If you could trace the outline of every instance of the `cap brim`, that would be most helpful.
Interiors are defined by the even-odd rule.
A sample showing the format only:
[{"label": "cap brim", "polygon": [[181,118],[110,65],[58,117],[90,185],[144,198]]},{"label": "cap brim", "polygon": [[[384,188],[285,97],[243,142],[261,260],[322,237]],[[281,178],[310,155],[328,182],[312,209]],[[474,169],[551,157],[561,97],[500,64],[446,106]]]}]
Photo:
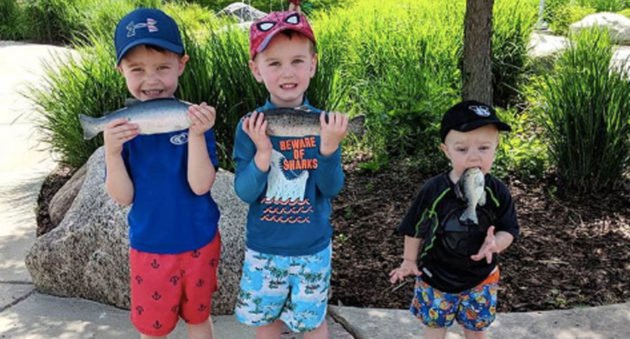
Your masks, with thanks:
[{"label": "cap brim", "polygon": [[496,126],[499,131],[511,131],[511,127],[503,122],[496,120],[477,120],[469,123],[465,123],[452,129],[454,129],[461,132],[465,132],[473,130],[486,125],[493,124]]},{"label": "cap brim", "polygon": [[152,38],[145,38],[139,39],[134,41],[129,44],[122,50],[117,58],[117,65],[119,65],[122,59],[128,51],[129,52],[133,48],[139,45],[150,45],[160,47],[177,54],[182,54],[184,51],[184,47],[164,40]]}]

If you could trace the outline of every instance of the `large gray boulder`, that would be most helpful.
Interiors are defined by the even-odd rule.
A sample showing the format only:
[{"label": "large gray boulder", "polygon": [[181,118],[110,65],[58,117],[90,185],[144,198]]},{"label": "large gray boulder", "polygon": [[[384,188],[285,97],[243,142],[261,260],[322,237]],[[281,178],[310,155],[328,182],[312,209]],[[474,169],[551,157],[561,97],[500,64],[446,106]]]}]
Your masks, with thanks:
[{"label": "large gray boulder", "polygon": [[[128,255],[129,251],[128,228],[126,218],[128,209],[120,207],[110,199],[104,189],[104,152],[102,146],[89,158],[85,180],[77,196],[59,226],[50,232],[38,238],[27,254],[26,265],[37,289],[41,292],[60,296],[84,298],[129,309],[129,284]],[[213,299],[213,314],[219,315],[232,314],[238,292],[244,249],[244,229],[247,206],[236,197],[233,188],[233,173],[220,170],[212,190],[213,197],[218,204],[222,214],[219,226],[223,243],[218,278],[220,287]]]},{"label": "large gray boulder", "polygon": [[49,203],[48,210],[51,222],[55,227],[60,223],[72,204],[84,182],[87,171],[87,166],[85,163],[55,194]]},{"label": "large gray boulder", "polygon": [[613,42],[619,44],[626,45],[630,44],[630,19],[620,14],[605,12],[601,12],[586,16],[581,20],[570,25],[570,30],[573,32],[578,32],[584,29],[595,27],[604,27],[608,29]]}]

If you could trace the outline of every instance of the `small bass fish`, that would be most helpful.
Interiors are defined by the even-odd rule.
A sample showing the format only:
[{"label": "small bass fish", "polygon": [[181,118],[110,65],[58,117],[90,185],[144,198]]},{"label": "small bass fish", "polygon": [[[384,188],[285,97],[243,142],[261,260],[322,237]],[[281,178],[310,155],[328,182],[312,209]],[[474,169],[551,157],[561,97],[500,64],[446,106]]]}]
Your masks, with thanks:
[{"label": "small bass fish", "polygon": [[186,129],[192,124],[187,115],[190,103],[173,98],[159,98],[146,101],[135,101],[127,106],[97,118],[92,117],[81,114],[79,116],[80,123],[83,129],[83,136],[85,140],[90,139],[102,132],[107,124],[116,119],[122,118],[139,125],[139,134],[153,134],[171,132]]},{"label": "small bass fish", "polygon": [[[310,135],[320,135],[320,114],[314,112],[305,107],[301,106],[294,108],[275,108],[262,112],[267,122],[267,134],[271,136],[286,137],[298,137]],[[358,136],[362,136],[364,132],[365,116],[359,115],[350,119],[348,123],[348,132]],[[326,115],[326,120],[329,118]]]},{"label": "small bass fish", "polygon": [[473,224],[478,225],[478,219],[476,209],[477,205],[481,206],[485,205],[486,200],[485,183],[484,175],[480,169],[476,167],[472,167],[465,170],[455,186],[455,192],[458,198],[465,200],[467,203],[467,208],[462,214],[459,219],[462,223],[468,225]]}]

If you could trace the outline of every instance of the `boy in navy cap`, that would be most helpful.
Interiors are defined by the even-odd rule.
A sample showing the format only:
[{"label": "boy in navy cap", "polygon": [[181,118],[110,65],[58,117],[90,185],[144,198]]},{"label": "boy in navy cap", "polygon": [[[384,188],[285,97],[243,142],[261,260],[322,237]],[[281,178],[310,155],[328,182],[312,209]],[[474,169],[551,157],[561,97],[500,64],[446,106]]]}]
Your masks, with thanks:
[{"label": "boy in navy cap", "polygon": [[[256,327],[256,338],[279,338],[285,324],[291,331],[304,333],[304,338],[328,338],[326,314],[331,272],[332,239],[332,227],[330,223],[331,201],[341,190],[344,182],[340,144],[346,133],[348,120],[344,114],[330,112],[326,121],[321,110],[312,107],[304,95],[316,70],[317,59],[314,34],[305,16],[298,11],[291,10],[283,12],[273,12],[253,23],[250,29],[250,68],[254,77],[265,85],[269,93],[267,102],[239,122],[236,131],[234,150],[234,159],[236,163],[235,188],[237,195],[250,205],[247,220],[246,251],[239,295],[235,312],[238,320],[245,324]],[[291,137],[271,137],[266,134],[264,111],[278,107],[307,106],[312,113],[320,117],[321,134]]]},{"label": "boy in navy cap", "polygon": [[[212,338],[212,327],[209,319],[212,296],[217,287],[216,274],[221,244],[218,229],[219,211],[210,194],[218,165],[214,133],[215,109],[203,103],[190,106],[188,116],[192,123],[187,130],[148,135],[139,135],[138,126],[123,119],[115,120],[105,128],[104,135],[106,170],[106,191],[120,205],[132,205],[128,216],[130,245],[131,301],[131,320],[143,338],[164,337],[174,329],[180,316],[187,322],[190,338]],[[141,8],[131,12],[121,19],[115,30],[115,44],[118,69],[125,79],[127,87],[132,96],[141,101],[173,97],[189,57],[185,52],[176,22],[160,10]]]},{"label": "boy in navy cap", "polygon": [[[520,233],[514,205],[509,190],[502,182],[490,174],[499,140],[499,131],[509,131],[510,127],[499,119],[492,107],[476,101],[463,101],[448,110],[442,118],[440,133],[443,143],[439,146],[451,163],[451,170],[430,179],[423,186],[397,229],[404,237],[404,251],[402,265],[390,272],[390,282],[394,283],[412,274],[416,277],[414,296],[410,310],[426,327],[425,338],[444,338],[448,327],[456,320],[463,326],[466,338],[486,338],[485,330],[495,319],[497,300],[497,286],[499,278],[497,255],[508,247]],[[478,167],[485,176],[486,203],[476,208],[478,224],[461,223],[460,217],[468,205],[456,192],[455,185],[467,168]]]}]

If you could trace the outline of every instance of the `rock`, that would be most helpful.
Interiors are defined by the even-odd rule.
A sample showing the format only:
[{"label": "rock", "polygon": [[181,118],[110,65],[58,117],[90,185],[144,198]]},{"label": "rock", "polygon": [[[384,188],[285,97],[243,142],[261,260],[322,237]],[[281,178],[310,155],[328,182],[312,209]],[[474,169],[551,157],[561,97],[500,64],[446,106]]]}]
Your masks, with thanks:
[{"label": "rock", "polygon": [[83,165],[55,194],[48,207],[49,217],[55,228],[60,223],[77,195],[84,181],[87,170],[87,166]]},{"label": "rock", "polygon": [[563,51],[569,46],[569,39],[565,37],[537,32],[532,32],[528,45],[528,55],[533,58],[546,58],[554,56]]},{"label": "rock", "polygon": [[609,30],[613,43],[622,44],[630,44],[630,19],[620,14],[605,12],[601,12],[586,16],[586,17],[579,21],[570,25],[570,30],[575,33],[576,32],[593,27],[604,27]]},{"label": "rock", "polygon": [[[36,287],[40,292],[67,297],[78,297],[129,309],[129,285],[128,258],[129,248],[127,218],[128,209],[120,207],[109,198],[104,189],[104,152],[102,146],[89,159],[84,183],[73,203],[58,227],[38,238],[26,255],[26,265]],[[239,286],[244,249],[244,227],[248,207],[234,194],[232,173],[220,170],[212,190],[213,197],[218,204],[222,214],[219,225],[223,243],[219,271],[219,289],[215,294],[213,300],[213,315],[232,314]]]},{"label": "rock", "polygon": [[236,2],[229,5],[217,13],[217,16],[233,15],[239,19],[239,22],[249,22],[254,21],[263,17],[267,14],[259,10],[242,2]]}]

